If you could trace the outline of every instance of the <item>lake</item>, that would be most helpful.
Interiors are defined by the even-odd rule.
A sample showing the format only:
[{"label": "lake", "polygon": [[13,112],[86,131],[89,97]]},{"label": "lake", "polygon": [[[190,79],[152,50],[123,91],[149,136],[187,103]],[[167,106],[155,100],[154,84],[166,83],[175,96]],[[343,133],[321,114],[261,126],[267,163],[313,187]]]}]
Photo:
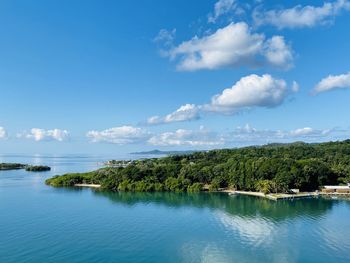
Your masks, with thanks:
[{"label": "lake", "polygon": [[0,162],[19,162],[48,165],[52,167],[51,172],[35,173],[22,170],[10,171],[0,171],[0,263],[39,262],[219,262],[350,262],[350,202],[345,200],[309,199],[277,202],[250,197],[238,196],[233,197],[226,194],[213,193],[191,194],[161,193],[114,193],[88,189],[68,188],[52,188],[44,184],[45,179],[57,174],[92,170],[98,168],[101,162],[110,158],[101,156],[50,156],[0,155]]}]

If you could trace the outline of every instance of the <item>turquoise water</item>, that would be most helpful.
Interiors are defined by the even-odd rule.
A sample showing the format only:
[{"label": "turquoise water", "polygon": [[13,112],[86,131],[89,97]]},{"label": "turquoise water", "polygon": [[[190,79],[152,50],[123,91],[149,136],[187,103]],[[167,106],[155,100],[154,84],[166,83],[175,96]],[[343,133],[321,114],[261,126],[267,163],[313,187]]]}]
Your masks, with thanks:
[{"label": "turquoise water", "polygon": [[21,162],[51,165],[53,169],[49,172],[39,173],[29,173],[21,170],[15,171],[0,171],[0,263],[25,262],[185,262],[324,262],[350,262],[350,201],[314,199],[276,202],[249,197],[231,197],[225,194],[128,193],[113,193],[101,192],[88,189],[72,189],[52,188],[45,185],[44,180],[52,175],[75,171],[86,171],[98,168],[98,162],[109,158],[68,156],[64,157],[42,156],[0,156],[0,162]]}]

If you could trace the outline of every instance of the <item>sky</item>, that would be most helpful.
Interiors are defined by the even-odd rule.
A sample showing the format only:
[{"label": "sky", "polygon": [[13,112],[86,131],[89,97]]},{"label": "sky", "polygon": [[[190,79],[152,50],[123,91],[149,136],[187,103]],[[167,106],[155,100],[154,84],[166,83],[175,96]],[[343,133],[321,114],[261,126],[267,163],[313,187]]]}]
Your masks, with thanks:
[{"label": "sky", "polygon": [[97,154],[124,153],[157,149],[166,150],[201,150],[294,141],[317,142],[346,139],[350,137],[349,115],[350,111],[350,0],[314,1],[291,1],[187,0],[94,1],[42,0],[32,1],[2,0],[0,7],[0,153],[60,154],[79,153]]}]

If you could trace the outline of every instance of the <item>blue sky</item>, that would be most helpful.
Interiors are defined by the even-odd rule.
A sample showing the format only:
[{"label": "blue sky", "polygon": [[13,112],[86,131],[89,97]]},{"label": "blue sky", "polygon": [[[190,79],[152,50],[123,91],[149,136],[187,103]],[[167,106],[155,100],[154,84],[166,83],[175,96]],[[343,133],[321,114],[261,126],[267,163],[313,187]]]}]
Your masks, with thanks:
[{"label": "blue sky", "polygon": [[126,152],[151,149],[206,149],[302,140],[311,142],[344,139],[350,136],[349,114],[350,110],[350,36],[348,27],[350,23],[350,1],[338,0],[325,2],[321,1],[257,1],[222,0],[214,1],[103,1],[11,1],[0,2],[0,153],[105,153]]}]

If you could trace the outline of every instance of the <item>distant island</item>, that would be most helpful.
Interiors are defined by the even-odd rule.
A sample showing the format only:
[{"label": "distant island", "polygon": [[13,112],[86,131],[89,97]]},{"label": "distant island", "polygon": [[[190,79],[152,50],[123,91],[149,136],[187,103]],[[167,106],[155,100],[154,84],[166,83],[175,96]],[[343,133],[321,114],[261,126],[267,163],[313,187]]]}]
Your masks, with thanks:
[{"label": "distant island", "polygon": [[26,171],[35,172],[49,171],[52,169],[48,166],[43,166],[41,165],[33,166],[30,165],[25,168]]},{"label": "distant island", "polygon": [[0,163],[0,170],[12,170],[25,169],[26,165],[25,164],[15,163]]},{"label": "distant island", "polygon": [[38,165],[30,165],[18,163],[0,163],[0,170],[14,170],[25,169],[26,171],[33,172],[49,171],[52,169],[48,166]]},{"label": "distant island", "polygon": [[221,189],[234,189],[246,191],[254,191],[266,193],[286,193],[293,189],[298,189],[302,191],[314,191],[327,184],[344,184],[350,181],[350,140],[315,144],[298,143],[286,144],[274,144],[262,146],[256,146],[234,149],[226,149],[203,152],[195,152],[191,154],[170,156],[150,159],[127,161],[116,167],[106,167],[95,171],[84,173],[70,173],[60,176],[56,176],[47,180],[47,184],[55,187],[66,186],[73,186],[77,184],[86,184],[101,185],[102,189],[114,191],[130,191],[141,192],[162,191],[185,192],[196,192],[205,190],[214,191]]},{"label": "distant island", "polygon": [[129,154],[138,155],[177,155],[190,154],[195,152],[197,151],[190,151],[192,150],[184,151],[165,151],[157,150],[158,149],[150,151],[133,152]]}]

